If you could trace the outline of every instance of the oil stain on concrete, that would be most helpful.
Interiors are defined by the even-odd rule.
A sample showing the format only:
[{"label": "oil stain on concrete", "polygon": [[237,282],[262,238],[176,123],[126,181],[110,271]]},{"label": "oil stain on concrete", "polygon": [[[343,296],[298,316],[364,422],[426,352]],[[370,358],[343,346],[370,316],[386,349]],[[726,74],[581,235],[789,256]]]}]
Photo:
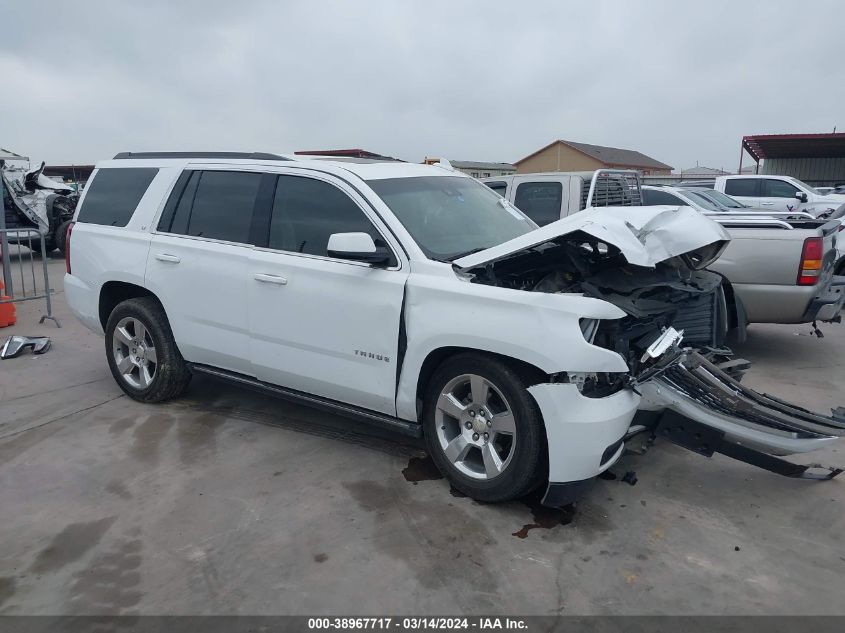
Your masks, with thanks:
[{"label": "oil stain on concrete", "polygon": [[412,456],[409,460],[408,465],[401,471],[406,481],[416,485],[421,481],[426,481],[443,479],[443,476],[438,469],[429,455],[421,457],[417,456]]},{"label": "oil stain on concrete", "polygon": [[518,531],[511,534],[521,539],[525,539],[531,530],[540,529],[551,529],[559,525],[569,525],[573,521],[575,514],[575,509],[574,505],[570,505],[563,508],[552,508],[542,505],[541,500],[541,495],[535,492],[520,501],[531,510],[533,518],[533,522],[524,524]]},{"label": "oil stain on concrete", "polygon": [[49,545],[40,551],[29,570],[34,573],[41,573],[54,572],[82,558],[86,553],[97,545],[118,517],[110,516],[96,521],[70,524],[55,536]]}]

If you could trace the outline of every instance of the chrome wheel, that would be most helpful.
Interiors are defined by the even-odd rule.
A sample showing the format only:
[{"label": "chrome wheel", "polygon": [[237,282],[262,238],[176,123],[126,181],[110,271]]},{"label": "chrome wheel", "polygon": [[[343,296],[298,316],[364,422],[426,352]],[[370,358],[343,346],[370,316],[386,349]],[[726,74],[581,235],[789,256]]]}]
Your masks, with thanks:
[{"label": "chrome wheel", "polygon": [[516,443],[516,429],[514,416],[511,408],[499,389],[487,379],[475,374],[463,374],[452,379],[446,384],[437,400],[435,415],[438,442],[446,457],[459,472],[474,479],[489,480],[501,475],[511,461]]},{"label": "chrome wheel", "polygon": [[112,346],[115,363],[122,379],[129,385],[137,389],[146,389],[154,380],[157,367],[157,359],[156,350],[150,334],[144,324],[135,317],[125,317],[119,321],[113,332]]}]

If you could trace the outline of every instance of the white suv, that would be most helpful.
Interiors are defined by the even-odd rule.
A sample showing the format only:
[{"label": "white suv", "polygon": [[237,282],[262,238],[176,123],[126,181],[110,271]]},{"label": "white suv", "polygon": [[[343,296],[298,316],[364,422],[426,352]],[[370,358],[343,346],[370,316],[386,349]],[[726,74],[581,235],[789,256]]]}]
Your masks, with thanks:
[{"label": "white suv", "polygon": [[[435,463],[460,491],[482,501],[513,499],[548,481],[545,504],[569,503],[622,455],[625,436],[647,429],[705,454],[734,448],[780,454],[812,450],[842,434],[843,422],[780,404],[733,384],[733,379],[692,349],[681,349],[671,321],[687,307],[712,324],[714,338],[722,328],[718,277],[700,269],[719,255],[727,237],[720,226],[690,209],[630,208],[586,211],[541,228],[481,183],[444,166],[330,161],[260,154],[209,153],[205,154],[121,154],[97,165],[70,228],[65,291],[71,309],[90,329],[105,333],[106,356],[115,380],[128,395],[143,402],[159,402],[182,394],[194,372],[209,374],[414,435],[424,435]],[[631,425],[638,408],[650,411],[647,423]],[[754,409],[754,415],[732,413],[740,399]]]}]

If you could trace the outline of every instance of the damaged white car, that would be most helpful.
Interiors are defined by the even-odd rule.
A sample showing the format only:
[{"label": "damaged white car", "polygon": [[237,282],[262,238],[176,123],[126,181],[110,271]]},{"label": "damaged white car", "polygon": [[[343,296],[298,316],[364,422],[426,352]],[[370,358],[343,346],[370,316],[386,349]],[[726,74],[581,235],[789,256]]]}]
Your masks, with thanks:
[{"label": "damaged white car", "polygon": [[9,241],[35,248],[41,247],[37,239],[31,240],[27,229],[37,230],[43,240],[46,254],[56,249],[64,253],[66,232],[74,214],[78,196],[72,187],[52,179],[42,174],[46,163],[42,162],[32,169],[27,158],[20,157],[0,161],[0,177],[3,181],[4,207],[6,211],[5,220],[5,229],[21,229],[20,235],[11,232]]},{"label": "damaged white car", "polygon": [[72,310],[92,329],[104,332],[107,361],[119,386],[133,398],[152,403],[182,394],[194,372],[211,375],[424,438],[432,458],[457,489],[481,501],[504,501],[546,485],[544,504],[556,506],[572,502],[623,454],[626,438],[641,432],[663,437],[708,456],[716,451],[787,475],[830,478],[839,472],[798,466],[775,456],[809,451],[836,440],[845,430],[845,416],[821,416],[742,387],[737,379],[746,366],[721,345],[727,325],[718,276],[704,270],[723,250],[729,237],[719,225],[688,208],[636,207],[587,210],[541,228],[477,180],[437,166],[313,160],[271,154],[214,154],[122,154],[97,166],[71,228],[65,291]]}]

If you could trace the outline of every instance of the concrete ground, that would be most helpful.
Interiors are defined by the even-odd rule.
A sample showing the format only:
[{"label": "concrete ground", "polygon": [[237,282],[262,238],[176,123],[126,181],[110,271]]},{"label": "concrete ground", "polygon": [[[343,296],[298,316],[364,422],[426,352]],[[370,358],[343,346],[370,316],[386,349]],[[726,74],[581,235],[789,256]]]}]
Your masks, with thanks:
[{"label": "concrete ground", "polygon": [[[63,327],[37,323],[43,302],[20,305],[18,325],[0,331],[0,337],[14,333],[52,336],[53,348],[47,354],[0,361],[0,614],[687,614],[845,614],[841,581],[845,572],[845,478],[828,482],[792,481],[719,456],[709,460],[670,445],[658,444],[644,457],[626,457],[615,471],[637,470],[637,486],[602,479],[574,514],[540,509],[534,501],[485,506],[452,492],[412,442],[375,433],[356,423],[208,380],[195,379],[186,397],[167,405],[142,405],[124,397],[107,371],[102,339],[81,327],[67,310],[62,292],[63,261],[50,263],[56,310]],[[808,326],[755,326],[738,352],[756,363],[747,381],[754,386],[824,412],[845,399],[845,326],[822,326],[825,339],[810,338]],[[809,459],[845,466],[845,449],[820,451]]]}]

